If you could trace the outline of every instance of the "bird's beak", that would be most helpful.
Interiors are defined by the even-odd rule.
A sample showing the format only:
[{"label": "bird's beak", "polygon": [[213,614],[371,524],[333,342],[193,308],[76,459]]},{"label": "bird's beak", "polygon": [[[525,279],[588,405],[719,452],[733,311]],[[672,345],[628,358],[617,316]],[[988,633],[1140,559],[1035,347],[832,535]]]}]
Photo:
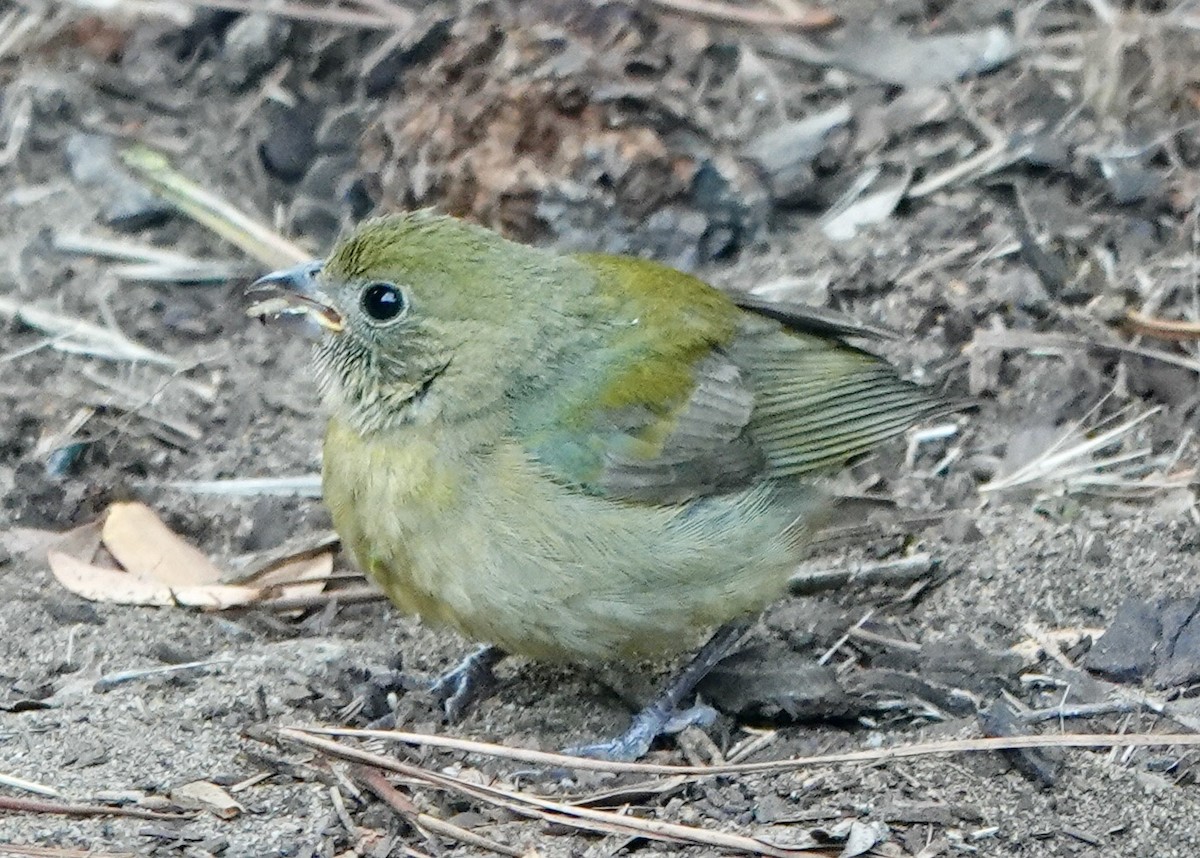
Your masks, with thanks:
[{"label": "bird's beak", "polygon": [[247,290],[248,295],[262,295],[247,310],[247,314],[264,321],[268,318],[299,315],[315,323],[326,332],[339,333],[345,328],[344,319],[317,287],[317,277],[322,267],[322,261],[317,260],[276,271],[257,279]]}]

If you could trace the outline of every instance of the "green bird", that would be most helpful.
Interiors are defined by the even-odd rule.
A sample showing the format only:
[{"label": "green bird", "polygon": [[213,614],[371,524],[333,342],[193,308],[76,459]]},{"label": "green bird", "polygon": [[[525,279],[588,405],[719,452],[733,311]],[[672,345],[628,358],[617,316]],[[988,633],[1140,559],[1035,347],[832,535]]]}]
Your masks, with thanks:
[{"label": "green bird", "polygon": [[705,631],[723,627],[619,739],[575,750],[591,755],[633,759],[645,753],[712,665],[734,646],[754,614],[781,594],[828,502],[810,481],[949,406],[941,397],[900,378],[888,363],[841,340],[864,330],[819,311],[728,296],[694,277],[650,261],[597,254],[561,254],[514,243],[487,229],[423,210],[369,221],[341,240],[326,259],[269,275],[254,285],[271,295],[250,311],[260,316],[299,312],[321,325],[314,367],[330,417],[323,452],[323,495],[344,545],[399,609],[487,644],[433,686],[454,717],[478,694],[503,654],[581,663],[661,657],[693,648]]}]

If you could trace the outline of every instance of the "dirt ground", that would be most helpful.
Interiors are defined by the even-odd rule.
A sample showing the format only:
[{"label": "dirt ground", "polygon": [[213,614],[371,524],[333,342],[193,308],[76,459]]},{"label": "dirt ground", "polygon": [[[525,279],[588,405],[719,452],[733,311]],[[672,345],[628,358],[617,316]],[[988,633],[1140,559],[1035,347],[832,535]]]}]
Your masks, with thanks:
[{"label": "dirt ground", "polygon": [[[192,493],[167,483],[315,473],[322,425],[303,339],[245,318],[244,286],[261,265],[213,286],[117,279],[110,262],[62,251],[66,236],[114,235],[197,256],[245,259],[189,219],[152,213],[131,226],[112,207],[147,205],[117,180],[82,169],[78,148],[137,139],[165,151],[179,170],[320,254],[338,228],[372,210],[437,203],[541,242],[623,248],[687,264],[721,287],[779,285],[904,335],[876,346],[916,377],[978,401],[948,437],[894,445],[835,480],[838,490],[873,497],[875,511],[816,545],[809,571],[869,567],[930,555],[918,578],[788,598],[768,611],[750,645],[811,663],[828,650],[851,699],[789,717],[785,700],[748,701],[740,718],[724,710],[707,734],[725,752],[756,730],[775,730],[773,740],[749,759],[778,759],[996,734],[977,715],[1000,699],[1030,709],[1123,699],[1171,704],[1165,715],[1140,707],[1024,728],[1037,732],[1192,732],[1196,676],[1160,687],[1149,679],[1121,686],[1084,671],[1087,648],[1128,598],[1179,599],[1196,594],[1195,427],[1200,68],[1197,35],[1157,5],[1066,4],[1045,11],[974,2],[837,5],[843,21],[815,38],[839,45],[856,32],[960,33],[996,25],[1019,31],[1019,51],[989,74],[927,86],[884,84],[831,63],[797,65],[757,51],[756,30],[718,30],[684,17],[662,24],[740,56],[739,74],[766,67],[788,119],[846,102],[857,120],[816,159],[803,195],[729,185],[739,202],[737,227],[699,196],[662,201],[669,241],[635,230],[638,183],[607,185],[576,208],[612,206],[612,220],[547,224],[567,188],[589,190],[570,160],[544,159],[545,180],[521,173],[464,190],[384,169],[405,151],[417,107],[464,97],[437,59],[471,40],[454,7],[406,39],[402,83],[372,84],[366,59],[388,58],[386,31],[293,21],[237,26],[237,15],[204,11],[189,23],[158,17],[99,17],[58,4],[17,4],[3,26],[32,22],[2,54],[0,299],[118,328],[129,338],[178,362],[178,369],[62,352],[61,341],[6,312],[0,329],[0,775],[53,787],[61,801],[174,811],[180,787],[201,780],[232,788],[244,809],[227,819],[205,810],[175,819],[73,816],[0,807],[0,855],[322,856],[489,853],[446,836],[424,835],[370,794],[355,795],[344,766],[271,737],[279,725],[367,723],[343,708],[396,666],[416,676],[450,667],[472,644],[371,601],[280,615],[264,610],[213,612],[88,602],[65,591],[46,566],[44,535],[96,519],[112,501],[137,497],[220,563],[327,530],[329,519],[316,498]],[[871,855],[1194,856],[1200,848],[1195,753],[1181,746],[1056,750],[1040,776],[1027,759],[992,753],[938,755],[715,778],[630,800],[636,815],[728,831],[842,853],[839,823],[884,823]],[[502,667],[500,689],[459,724],[444,725],[418,704],[401,707],[402,728],[551,751],[618,732],[669,665],[581,670],[517,662]],[[583,833],[417,787],[418,807],[530,854],[574,856],[714,850]],[[527,781],[496,759],[371,745],[430,767],[569,797],[636,782],[637,776],[577,774]],[[849,238],[830,238],[823,215],[867,168],[908,177],[904,199]],[[1027,486],[983,493],[979,488],[1035,459],[1060,436],[1077,445],[1102,418],[1126,419],[1155,409],[1142,424]],[[734,128],[690,129],[687,146],[729,156],[766,122],[756,113]],[[1126,309],[1181,323],[1179,342],[1113,324]],[[1011,159],[916,192],[1001,140]],[[116,672],[196,662],[205,666],[97,686]],[[485,168],[446,144],[429,171]],[[659,110],[656,117],[646,150],[678,144]],[[650,759],[687,763],[678,742],[662,742]],[[525,181],[548,195],[534,219]],[[521,82],[498,48],[493,72]],[[1105,467],[1101,459],[1142,450],[1142,457]],[[1062,652],[1035,649],[1062,631]],[[32,796],[0,781],[0,798]]]}]

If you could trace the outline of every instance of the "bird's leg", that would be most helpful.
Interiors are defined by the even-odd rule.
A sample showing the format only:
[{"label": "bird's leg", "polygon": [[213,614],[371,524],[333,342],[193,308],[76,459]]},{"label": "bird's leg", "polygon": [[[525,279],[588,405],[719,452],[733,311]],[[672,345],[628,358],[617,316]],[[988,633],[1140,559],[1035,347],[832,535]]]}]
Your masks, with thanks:
[{"label": "bird's leg", "polygon": [[657,736],[676,732],[690,725],[711,723],[714,713],[710,707],[697,705],[682,711],[679,707],[714,666],[734,650],[752,623],[751,619],[740,619],[720,627],[680,672],[671,679],[654,700],[635,716],[629,728],[621,735],[609,741],[566,749],[567,754],[618,761],[633,761],[645,756]]},{"label": "bird's leg", "polygon": [[467,656],[454,668],[441,675],[430,686],[431,693],[441,703],[447,720],[454,722],[460,720],[472,705],[488,697],[494,690],[496,682],[493,669],[507,654],[494,645],[483,645]]}]

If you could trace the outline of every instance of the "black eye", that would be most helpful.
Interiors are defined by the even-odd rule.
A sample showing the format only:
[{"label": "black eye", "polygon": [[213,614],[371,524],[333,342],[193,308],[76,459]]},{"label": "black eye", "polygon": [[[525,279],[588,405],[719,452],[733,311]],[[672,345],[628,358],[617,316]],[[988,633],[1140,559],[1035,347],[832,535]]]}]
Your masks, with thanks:
[{"label": "black eye", "polygon": [[379,282],[368,285],[363,289],[361,297],[361,305],[364,311],[371,319],[381,322],[391,321],[401,316],[406,311],[406,300],[401,290],[393,284],[384,282]]}]

